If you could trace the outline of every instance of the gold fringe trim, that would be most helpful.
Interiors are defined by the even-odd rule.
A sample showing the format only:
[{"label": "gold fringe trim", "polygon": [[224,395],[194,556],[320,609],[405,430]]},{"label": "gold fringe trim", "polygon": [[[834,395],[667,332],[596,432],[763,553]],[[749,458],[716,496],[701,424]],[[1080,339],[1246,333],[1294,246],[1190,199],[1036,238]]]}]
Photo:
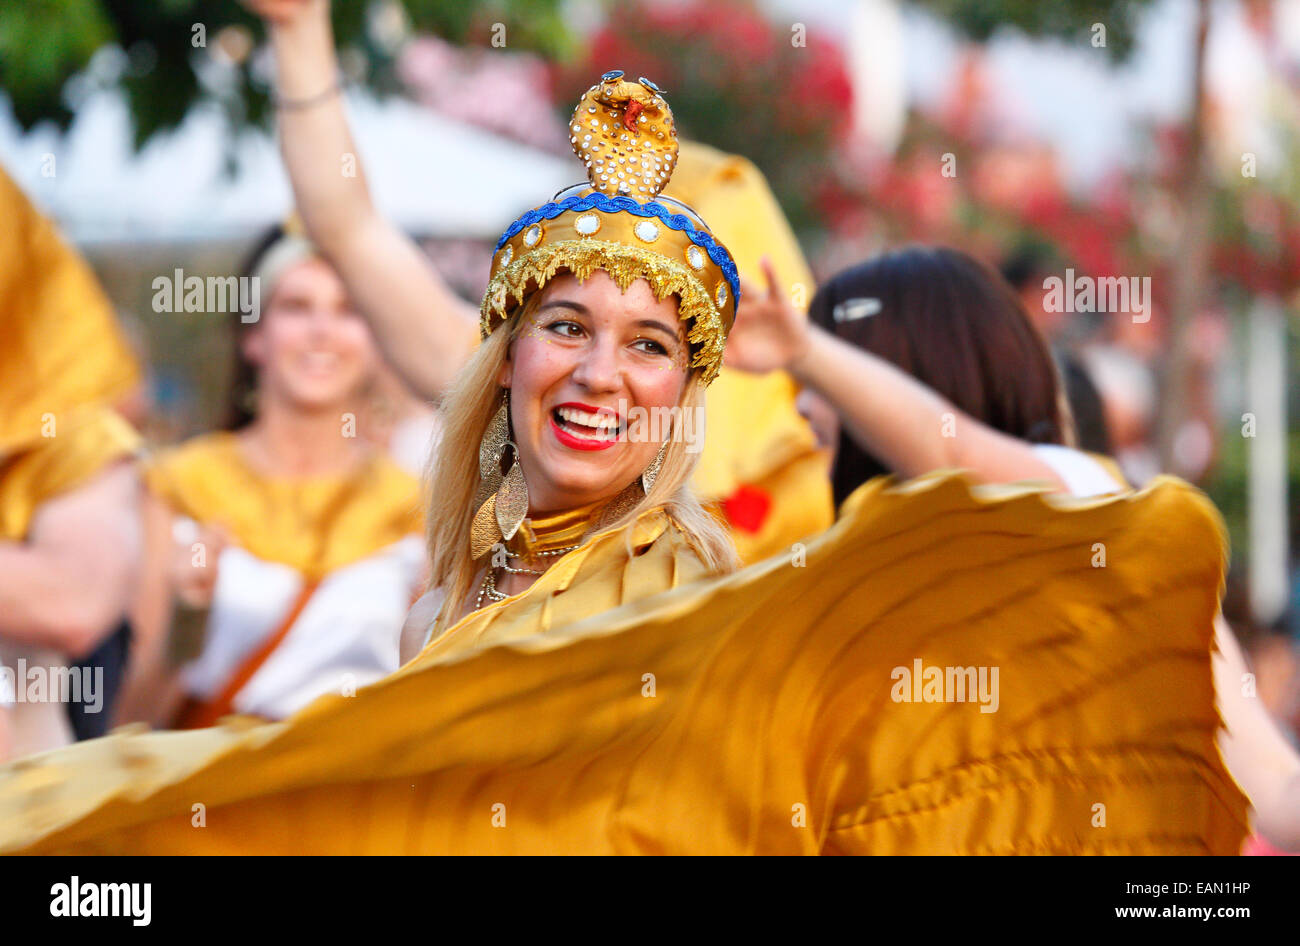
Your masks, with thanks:
[{"label": "gold fringe trim", "polygon": [[691,325],[686,334],[694,353],[691,367],[702,367],[702,382],[707,385],[715,379],[721,366],[726,334],[720,312],[706,289],[688,267],[654,251],[608,241],[581,239],[545,244],[522,255],[499,272],[489,283],[481,308],[481,329],[484,339],[495,327],[495,319],[505,321],[514,307],[522,304],[531,284],[534,290],[540,290],[561,270],[571,272],[582,282],[598,269],[606,271],[623,292],[637,278],[645,278],[659,300],[675,293],[680,299],[679,316]]}]

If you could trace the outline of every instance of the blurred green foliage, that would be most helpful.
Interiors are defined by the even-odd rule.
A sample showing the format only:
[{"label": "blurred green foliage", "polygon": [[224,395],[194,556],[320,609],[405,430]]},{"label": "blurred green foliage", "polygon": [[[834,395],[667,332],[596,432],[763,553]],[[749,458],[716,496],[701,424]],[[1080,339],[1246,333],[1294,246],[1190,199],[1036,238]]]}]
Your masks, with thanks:
[{"label": "blurred green foliage", "polygon": [[[159,132],[175,127],[194,103],[207,98],[221,104],[233,127],[262,121],[268,108],[267,90],[254,71],[255,56],[238,55],[242,41],[234,44],[237,56],[212,57],[223,29],[234,26],[242,37],[261,36],[260,20],[233,0],[8,0],[0,6],[0,87],[10,99],[17,121],[25,128],[46,119],[65,129],[72,117],[67,94],[68,81],[87,68],[95,51],[110,43],[125,53],[123,66],[113,75],[91,79],[120,84],[128,98],[137,148]],[[562,0],[406,0],[401,4],[414,31],[431,32],[459,45],[491,45],[494,23],[504,23],[510,48],[537,52],[552,58],[571,54],[573,41],[562,17]],[[394,89],[393,50],[376,39],[370,18],[384,3],[349,0],[334,3],[332,13],[339,49],[360,52],[364,58],[366,83],[380,92]],[[218,89],[200,78],[215,71],[226,74]]]},{"label": "blurred green foliage", "polygon": [[39,119],[49,118],[65,126],[71,115],[62,98],[63,85],[68,77],[84,67],[97,47],[114,38],[114,30],[99,0],[34,0],[34,2],[0,4],[0,85],[10,96],[18,120],[26,128]]},{"label": "blurred green foliage", "polygon": [[463,46],[487,46],[491,43],[493,24],[500,23],[506,27],[509,48],[539,53],[549,59],[565,59],[574,53],[577,41],[564,18],[564,0],[438,0],[402,0],[416,30],[435,34],[448,41]]},{"label": "blurred green foliage", "polygon": [[1099,23],[1105,26],[1105,50],[1114,62],[1122,61],[1132,52],[1138,17],[1152,4],[1152,0],[1071,0],[1067,3],[1056,0],[911,0],[917,5],[927,8],[972,39],[982,42],[988,40],[1002,27],[1013,27],[1031,36],[1054,37],[1069,41],[1092,42],[1093,25]]}]

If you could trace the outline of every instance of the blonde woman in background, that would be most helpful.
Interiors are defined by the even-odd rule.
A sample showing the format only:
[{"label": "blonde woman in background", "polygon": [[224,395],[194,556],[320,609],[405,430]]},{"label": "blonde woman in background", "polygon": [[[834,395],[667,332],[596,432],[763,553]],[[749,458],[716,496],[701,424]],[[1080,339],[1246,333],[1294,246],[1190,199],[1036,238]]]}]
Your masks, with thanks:
[{"label": "blonde woman in background", "polygon": [[136,610],[141,642],[123,717],[186,728],[209,725],[225,714],[239,713],[282,719],[326,692],[352,692],[398,668],[397,640],[404,614],[419,590],[421,571],[417,482],[365,436],[370,387],[382,364],[366,323],[357,315],[338,276],[303,237],[276,231],[256,250],[247,271],[261,282],[260,319],[239,328],[227,430],[203,435],[158,455],[147,472],[146,569]]}]

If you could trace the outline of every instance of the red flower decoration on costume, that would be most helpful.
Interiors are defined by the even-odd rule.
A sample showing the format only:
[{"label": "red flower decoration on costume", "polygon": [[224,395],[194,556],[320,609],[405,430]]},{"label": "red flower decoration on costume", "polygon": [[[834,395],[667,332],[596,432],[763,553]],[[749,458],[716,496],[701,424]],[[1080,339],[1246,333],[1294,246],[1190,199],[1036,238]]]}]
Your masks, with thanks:
[{"label": "red flower decoration on costume", "polygon": [[738,529],[751,533],[758,533],[771,511],[772,499],[766,491],[750,485],[742,485],[729,497],[723,500],[723,510],[729,522]]}]

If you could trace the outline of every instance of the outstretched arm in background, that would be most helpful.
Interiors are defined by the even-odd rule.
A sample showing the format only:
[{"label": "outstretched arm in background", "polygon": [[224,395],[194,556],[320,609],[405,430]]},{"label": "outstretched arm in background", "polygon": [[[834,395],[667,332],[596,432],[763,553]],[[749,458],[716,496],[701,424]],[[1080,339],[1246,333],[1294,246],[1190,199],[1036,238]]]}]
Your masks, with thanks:
[{"label": "outstretched arm in background", "polygon": [[960,411],[939,394],[884,359],[846,343],[812,323],[786,299],[769,261],[763,261],[768,288],[746,287],[734,327],[727,341],[725,364],[742,370],[756,372],[785,369],[800,383],[824,397],[835,409],[840,420],[859,445],[904,479],[939,469],[961,467],[983,481],[1047,480],[1063,490],[1066,484],[1035,452],[1030,444],[991,428]]},{"label": "outstretched arm in background", "polygon": [[477,340],[477,311],[449,288],[414,241],[376,211],[359,161],[354,176],[344,176],[344,155],[356,156],[340,95],[332,94],[339,82],[328,0],[245,0],[249,7],[267,20],[277,71],[277,93],[283,105],[278,112],[281,146],[299,211],[308,233],[337,269],[356,303],[370,323],[385,354],[410,387],[425,398],[436,399],[444,391],[474,348]]},{"label": "outstretched arm in background", "polygon": [[1227,768],[1250,799],[1255,813],[1255,830],[1275,847],[1292,852],[1300,851],[1300,755],[1288,742],[1257,696],[1246,696],[1244,686],[1246,664],[1235,637],[1220,613],[1215,622],[1216,653],[1213,660],[1216,695],[1224,726],[1219,738],[1220,748]]}]

